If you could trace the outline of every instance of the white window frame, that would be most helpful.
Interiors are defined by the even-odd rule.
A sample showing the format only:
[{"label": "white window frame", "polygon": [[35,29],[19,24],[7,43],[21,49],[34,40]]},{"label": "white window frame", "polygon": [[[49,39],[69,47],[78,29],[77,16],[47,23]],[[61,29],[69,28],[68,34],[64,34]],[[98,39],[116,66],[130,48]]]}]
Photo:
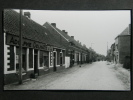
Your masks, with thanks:
[{"label": "white window frame", "polygon": [[16,53],[15,49],[16,49],[14,45],[14,66],[15,64],[14,68],[15,66],[14,70],[10,71],[6,70],[10,67],[7,63],[9,63],[8,57],[9,59],[10,57],[10,56],[6,54],[11,51],[7,49],[9,48],[7,47],[10,47],[10,45],[6,45],[6,33],[4,33],[4,74],[16,73],[16,60],[15,62],[16,57]]}]

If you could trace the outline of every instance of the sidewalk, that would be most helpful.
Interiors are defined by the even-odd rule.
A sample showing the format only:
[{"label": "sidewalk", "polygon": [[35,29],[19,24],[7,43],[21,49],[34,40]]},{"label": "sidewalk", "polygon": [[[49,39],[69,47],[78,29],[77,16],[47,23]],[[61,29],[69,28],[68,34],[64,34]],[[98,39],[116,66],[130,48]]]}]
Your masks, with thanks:
[{"label": "sidewalk", "polygon": [[49,73],[44,75],[38,76],[37,79],[30,79],[24,80],[22,84],[21,85],[17,83],[15,83],[7,85],[4,86],[4,90],[28,90],[37,89],[41,86],[45,87],[43,86],[45,86],[56,79],[58,77],[63,77],[63,74],[68,74],[74,72],[78,70],[82,67],[83,67],[87,64],[82,64],[80,68],[79,66],[80,65],[74,65],[73,67],[69,68],[68,68],[54,72]]}]

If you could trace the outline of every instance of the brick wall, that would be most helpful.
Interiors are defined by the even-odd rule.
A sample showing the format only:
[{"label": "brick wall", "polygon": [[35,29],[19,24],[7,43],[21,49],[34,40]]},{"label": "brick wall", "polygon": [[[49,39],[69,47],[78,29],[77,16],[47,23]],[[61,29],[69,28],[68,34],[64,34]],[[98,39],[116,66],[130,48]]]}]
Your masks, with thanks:
[{"label": "brick wall", "polygon": [[119,36],[119,43],[118,41],[119,45],[118,43],[119,57],[119,63],[123,64],[124,62],[124,60],[126,56],[130,56],[130,35],[127,35],[123,36]]}]

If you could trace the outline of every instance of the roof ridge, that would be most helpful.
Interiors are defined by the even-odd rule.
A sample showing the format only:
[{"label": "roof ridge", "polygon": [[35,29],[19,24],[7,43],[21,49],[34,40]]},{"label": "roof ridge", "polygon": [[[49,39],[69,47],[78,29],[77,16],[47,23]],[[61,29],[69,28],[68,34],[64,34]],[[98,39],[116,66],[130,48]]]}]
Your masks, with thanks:
[{"label": "roof ridge", "polygon": [[70,35],[66,34],[59,29],[57,27],[56,29],[57,29],[62,32],[60,33],[64,33],[65,36],[69,37],[72,41],[76,42],[76,44],[77,44],[83,47],[83,46],[74,39],[73,38],[72,39]]},{"label": "roof ridge", "polygon": [[63,38],[69,42],[69,40],[65,38],[62,34],[61,35],[59,31],[58,33],[58,30],[54,27],[48,22],[47,22],[50,26],[56,30],[58,34],[60,34]]},{"label": "roof ridge", "polygon": [[[65,48],[56,41],[52,42],[54,41],[50,38],[50,35],[46,35],[45,32],[48,33],[50,32],[44,27],[38,23],[31,19],[24,16],[24,15],[22,16],[23,22],[23,31],[22,31],[23,33],[23,37],[28,39],[44,43],[52,45],[57,47],[61,47]],[[4,27],[8,32],[9,30],[10,34],[14,34],[18,36],[19,34],[18,29],[19,31],[19,13],[11,9],[6,9],[8,10],[4,10]]]}]

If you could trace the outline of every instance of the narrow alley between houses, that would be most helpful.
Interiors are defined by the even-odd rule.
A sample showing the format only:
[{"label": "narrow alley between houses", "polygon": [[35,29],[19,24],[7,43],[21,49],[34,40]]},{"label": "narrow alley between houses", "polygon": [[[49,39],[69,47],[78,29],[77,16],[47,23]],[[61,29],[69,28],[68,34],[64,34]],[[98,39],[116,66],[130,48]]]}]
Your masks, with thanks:
[{"label": "narrow alley between houses", "polygon": [[46,75],[40,76],[36,79],[38,80],[32,80],[25,82],[24,81],[22,85],[14,84],[10,85],[6,85],[4,89],[7,90],[127,90],[123,82],[117,77],[116,72],[117,74],[116,70],[113,69],[113,65],[107,65],[107,62],[105,61],[99,61],[91,64],[83,64],[80,68],[79,66],[75,66],[71,68],[65,69],[63,71],[59,71],[51,73]]}]

